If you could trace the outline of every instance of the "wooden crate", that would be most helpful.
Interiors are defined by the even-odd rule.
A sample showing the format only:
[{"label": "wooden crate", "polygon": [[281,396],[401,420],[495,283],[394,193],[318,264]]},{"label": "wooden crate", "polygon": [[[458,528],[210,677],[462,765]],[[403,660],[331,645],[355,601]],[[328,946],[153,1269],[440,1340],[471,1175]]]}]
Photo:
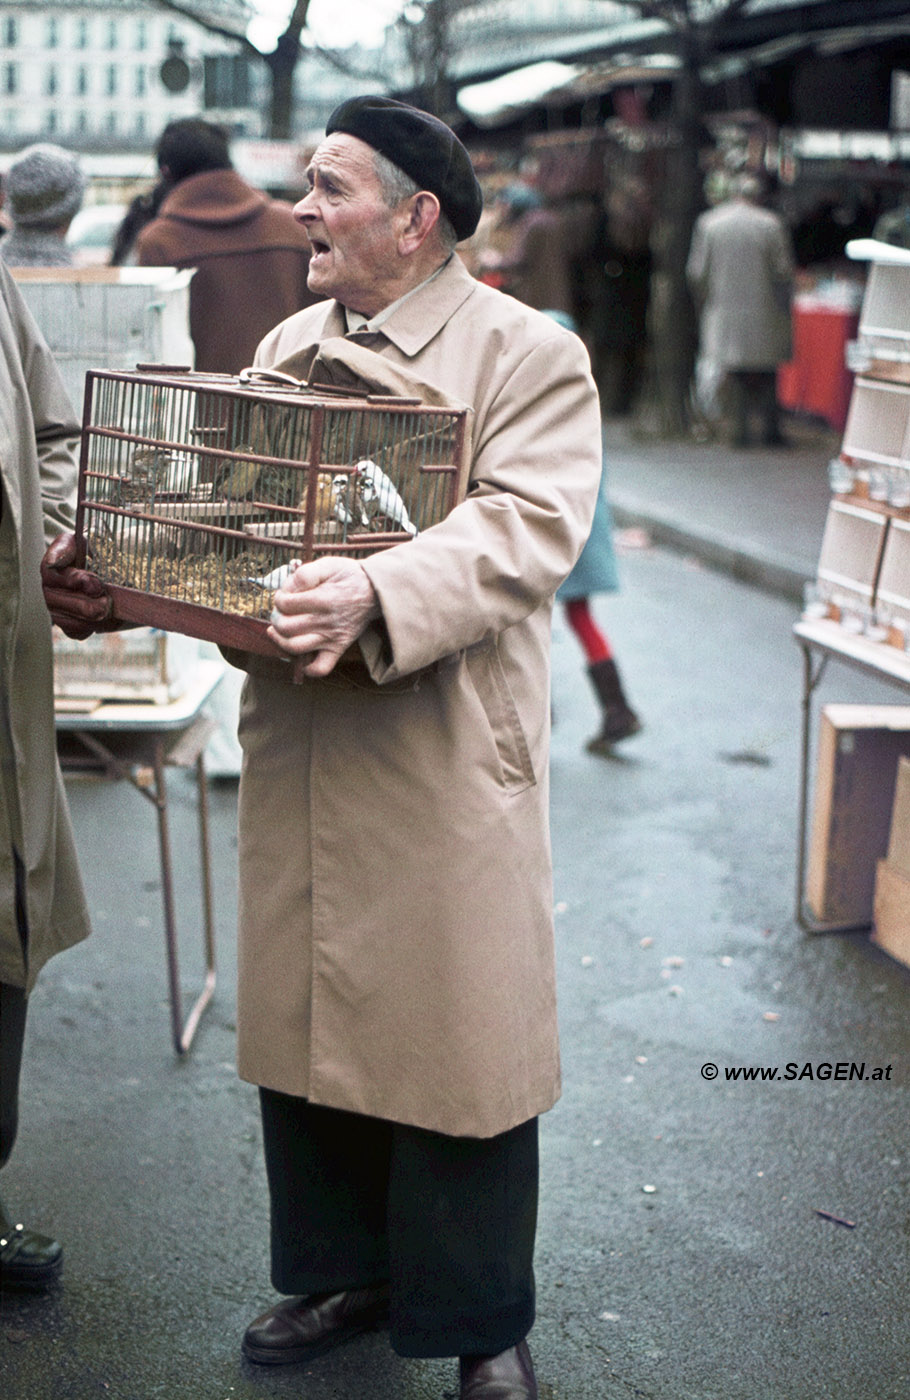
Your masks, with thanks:
[{"label": "wooden crate", "polygon": [[871,607],[875,591],[889,517],[885,512],[834,499],[829,505],[818,566],[818,580],[830,592],[836,592],[851,600]]},{"label": "wooden crate", "polygon": [[95,634],[84,640],[72,640],[57,628],[53,628],[54,694],[59,708],[85,708],[83,704],[113,700],[166,704],[178,698],[187,690],[198,671],[199,647],[194,639],[146,627],[138,627],[116,632]]},{"label": "wooden crate", "polygon": [[48,343],[74,406],[81,412],[87,371],[96,367],[132,371],[143,361],[193,366],[194,349],[189,332],[189,291],[193,270],[176,270],[171,268],[93,267],[89,268],[12,268],[18,286]]}]

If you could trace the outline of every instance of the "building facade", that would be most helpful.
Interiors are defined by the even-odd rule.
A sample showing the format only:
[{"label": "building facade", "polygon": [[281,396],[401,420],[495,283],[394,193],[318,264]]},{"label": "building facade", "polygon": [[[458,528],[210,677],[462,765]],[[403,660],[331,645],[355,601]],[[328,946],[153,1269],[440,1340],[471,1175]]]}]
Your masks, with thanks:
[{"label": "building facade", "polygon": [[[83,151],[148,150],[168,120],[199,113],[228,125],[236,135],[254,139],[264,131],[263,66],[249,62],[232,42],[143,0],[107,0],[94,6],[79,0],[19,0],[0,4],[0,150],[13,151],[35,140],[51,140]],[[207,0],[206,11],[242,33],[248,13],[243,0]]]}]

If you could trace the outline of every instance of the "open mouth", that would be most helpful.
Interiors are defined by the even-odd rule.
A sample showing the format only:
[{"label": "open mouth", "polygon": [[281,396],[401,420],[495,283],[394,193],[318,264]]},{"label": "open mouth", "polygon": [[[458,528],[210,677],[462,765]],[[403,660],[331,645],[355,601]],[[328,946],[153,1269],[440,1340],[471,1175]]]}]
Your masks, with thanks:
[{"label": "open mouth", "polygon": [[326,242],[319,239],[315,239],[311,237],[310,239],[312,254],[313,258],[326,254],[330,251],[329,246]]}]

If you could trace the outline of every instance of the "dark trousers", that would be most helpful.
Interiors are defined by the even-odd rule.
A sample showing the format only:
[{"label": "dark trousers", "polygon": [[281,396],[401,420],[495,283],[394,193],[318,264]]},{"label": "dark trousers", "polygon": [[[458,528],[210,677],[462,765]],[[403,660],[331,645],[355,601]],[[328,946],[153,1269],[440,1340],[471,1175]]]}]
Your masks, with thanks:
[{"label": "dark trousers", "polygon": [[400,1355],[418,1357],[495,1354],[514,1345],[526,1335],[534,1321],[533,1255],[538,1195],[537,1118],[491,1139],[458,1138],[309,1104],[306,1100],[260,1089],[264,1144],[271,1203],[272,1282],[279,1292],[303,1295],[390,1283],[390,1341]]},{"label": "dark trousers", "polygon": [[[27,994],[23,988],[0,983],[0,1167],[6,1164],[12,1151],[17,1133],[19,1085],[27,1008]],[[24,893],[24,870],[18,855],[14,850],[15,890],[15,903],[18,932],[24,949],[27,945],[27,924]]]},{"label": "dark trousers", "polygon": [[748,443],[750,436],[750,416],[753,412],[758,418],[760,425],[760,440],[769,446],[778,443],[781,437],[776,388],[776,372],[772,370],[730,370],[728,374],[727,386],[731,410],[734,441],[742,446]]}]

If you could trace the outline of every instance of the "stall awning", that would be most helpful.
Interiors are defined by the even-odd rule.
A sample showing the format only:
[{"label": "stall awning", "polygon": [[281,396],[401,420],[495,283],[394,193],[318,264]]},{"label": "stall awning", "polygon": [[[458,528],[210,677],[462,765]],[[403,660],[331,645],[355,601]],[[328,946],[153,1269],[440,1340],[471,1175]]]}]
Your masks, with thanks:
[{"label": "stall awning", "polygon": [[488,81],[464,86],[457,94],[457,105],[477,126],[494,127],[519,117],[532,107],[541,103],[566,106],[605,93],[618,86],[674,75],[680,65],[679,58],[666,54],[618,56],[600,64],[569,64],[557,61],[542,61],[519,68]]}]

